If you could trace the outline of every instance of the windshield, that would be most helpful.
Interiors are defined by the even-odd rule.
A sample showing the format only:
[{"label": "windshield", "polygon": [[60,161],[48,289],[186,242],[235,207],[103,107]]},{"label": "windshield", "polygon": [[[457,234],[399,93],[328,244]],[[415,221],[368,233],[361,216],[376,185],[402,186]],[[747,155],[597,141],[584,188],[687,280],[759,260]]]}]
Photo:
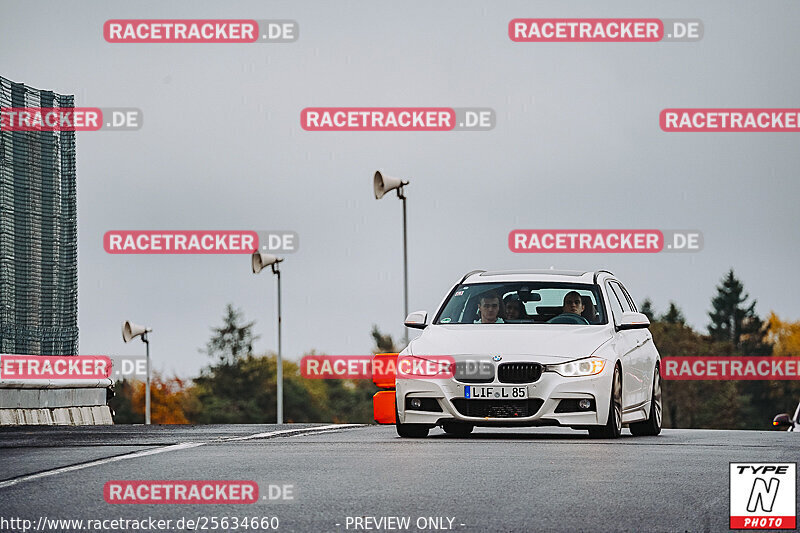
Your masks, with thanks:
[{"label": "windshield", "polygon": [[560,324],[591,325],[607,323],[598,286],[582,284],[536,282],[507,282],[503,283],[460,284],[451,294],[434,323],[439,324]]}]

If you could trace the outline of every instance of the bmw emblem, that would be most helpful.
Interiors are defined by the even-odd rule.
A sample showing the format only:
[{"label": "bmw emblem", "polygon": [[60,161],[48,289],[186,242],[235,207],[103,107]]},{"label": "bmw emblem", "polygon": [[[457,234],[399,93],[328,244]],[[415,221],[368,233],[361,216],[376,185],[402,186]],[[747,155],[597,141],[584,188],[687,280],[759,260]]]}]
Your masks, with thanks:
[{"label": "bmw emblem", "polygon": [[498,362],[502,360],[502,356],[498,355],[496,355],[492,357],[493,361]]}]

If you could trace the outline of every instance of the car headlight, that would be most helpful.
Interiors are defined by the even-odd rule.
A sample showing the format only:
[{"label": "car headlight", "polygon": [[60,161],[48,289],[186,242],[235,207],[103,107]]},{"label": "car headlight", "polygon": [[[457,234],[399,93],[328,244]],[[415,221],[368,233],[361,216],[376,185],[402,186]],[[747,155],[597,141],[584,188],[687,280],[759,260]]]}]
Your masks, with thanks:
[{"label": "car headlight", "polygon": [[560,364],[554,365],[547,365],[546,370],[555,372],[564,377],[576,377],[596,375],[602,372],[605,366],[606,360],[595,357],[587,358]]}]

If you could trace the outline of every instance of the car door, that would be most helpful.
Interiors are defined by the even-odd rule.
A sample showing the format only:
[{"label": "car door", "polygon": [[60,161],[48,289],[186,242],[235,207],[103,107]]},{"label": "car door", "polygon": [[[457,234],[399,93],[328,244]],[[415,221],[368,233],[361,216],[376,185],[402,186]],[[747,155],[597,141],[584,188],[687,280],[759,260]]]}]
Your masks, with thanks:
[{"label": "car door", "polygon": [[[632,345],[632,351],[629,356],[631,363],[631,374],[637,385],[633,394],[631,408],[638,407],[649,400],[652,380],[653,357],[651,355],[653,349],[651,333],[646,329],[633,329],[624,332]],[[622,307],[625,312],[637,312],[636,307],[624,286],[619,281],[611,281],[610,284]]]},{"label": "car door", "polygon": [[[623,413],[638,401],[637,398],[641,395],[639,379],[636,374],[635,363],[635,339],[629,334],[633,330],[619,330],[615,329],[614,336],[612,341],[615,351],[621,360],[623,373],[622,409]],[[613,323],[616,325],[620,323],[621,317],[624,311],[620,300],[613,290],[609,281],[605,285],[607,301],[610,305]]]}]

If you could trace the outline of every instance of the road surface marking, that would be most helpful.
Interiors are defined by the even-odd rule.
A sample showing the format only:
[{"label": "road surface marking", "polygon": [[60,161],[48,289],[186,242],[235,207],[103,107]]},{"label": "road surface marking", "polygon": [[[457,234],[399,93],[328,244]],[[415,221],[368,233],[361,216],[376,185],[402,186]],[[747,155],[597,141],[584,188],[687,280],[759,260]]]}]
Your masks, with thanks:
[{"label": "road surface marking", "polygon": [[198,447],[207,443],[183,443],[154,449],[131,453],[69,466],[41,472],[0,482],[0,489],[15,485],[21,482],[34,480],[62,473],[79,470],[86,468],[110,463],[118,461],[146,456],[165,452]]},{"label": "road surface marking", "polygon": [[280,435],[291,434],[326,432],[333,430],[364,426],[366,424],[334,424],[330,425],[307,428],[284,430],[279,430],[238,437],[231,437],[222,439],[223,442],[240,441],[263,438]]},{"label": "road surface marking", "polygon": [[241,441],[282,435],[324,433],[342,429],[365,426],[365,424],[333,424],[324,426],[319,426],[297,429],[279,430],[238,437],[225,438],[207,442],[189,442],[172,445],[111,457],[54,469],[18,477],[0,482],[0,489],[16,485],[23,482],[44,478],[58,474],[65,473],[124,460],[137,458],[167,452],[198,447],[211,443],[230,442]]}]

